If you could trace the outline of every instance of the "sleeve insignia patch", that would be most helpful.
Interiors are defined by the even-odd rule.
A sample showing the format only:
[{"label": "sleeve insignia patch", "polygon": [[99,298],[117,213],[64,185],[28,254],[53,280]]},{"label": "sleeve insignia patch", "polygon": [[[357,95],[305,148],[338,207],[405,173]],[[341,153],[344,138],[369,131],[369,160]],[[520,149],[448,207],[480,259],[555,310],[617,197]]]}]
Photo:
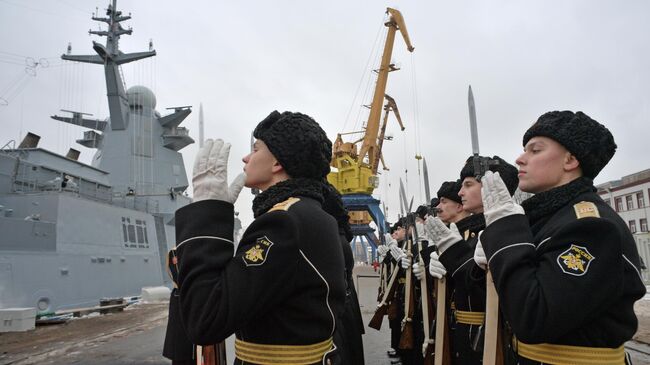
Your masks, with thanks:
[{"label": "sleeve insignia patch", "polygon": [[261,266],[265,262],[271,247],[274,243],[264,236],[257,239],[255,244],[251,248],[247,250],[242,258],[246,266]]},{"label": "sleeve insignia patch", "polygon": [[575,204],[574,208],[577,219],[589,217],[594,217],[599,218],[600,216],[599,212],[596,206],[593,202],[582,201],[582,202]]},{"label": "sleeve insignia patch", "polygon": [[563,252],[557,257],[557,262],[564,273],[576,276],[582,276],[587,273],[590,263],[596,258],[584,247],[572,244],[570,248]]}]

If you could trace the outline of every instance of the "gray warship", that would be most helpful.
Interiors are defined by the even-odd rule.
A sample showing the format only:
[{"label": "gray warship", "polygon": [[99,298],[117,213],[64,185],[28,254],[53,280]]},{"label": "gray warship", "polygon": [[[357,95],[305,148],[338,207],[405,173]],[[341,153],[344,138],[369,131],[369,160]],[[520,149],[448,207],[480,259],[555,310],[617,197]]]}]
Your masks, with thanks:
[{"label": "gray warship", "polygon": [[156,110],[156,98],[152,91],[142,86],[125,87],[119,65],[157,55],[151,44],[149,51],[127,54],[119,50],[120,35],[130,35],[132,30],[123,28],[120,23],[131,18],[117,9],[116,0],[111,1],[103,18],[94,13],[91,19],[108,24],[106,31],[89,31],[94,35],[107,37],[105,45],[93,41],[94,55],[70,55],[70,48],[61,58],[65,60],[95,64],[104,66],[110,118],[103,120],[87,118],[88,114],[75,112],[65,116],[53,115],[54,120],[87,128],[77,143],[96,150],[90,165],[78,161],[79,151],[72,149],[64,156],[38,147],[39,136],[29,133],[17,147],[14,141],[8,142],[0,151],[0,308],[21,307],[35,307],[40,312],[97,305],[100,298],[139,295],[142,287],[169,285],[165,261],[167,251],[174,245],[174,211],[191,201],[185,194],[188,183],[182,156],[179,151],[194,141],[180,124],[191,112],[190,106],[170,108],[171,114],[163,116]]}]

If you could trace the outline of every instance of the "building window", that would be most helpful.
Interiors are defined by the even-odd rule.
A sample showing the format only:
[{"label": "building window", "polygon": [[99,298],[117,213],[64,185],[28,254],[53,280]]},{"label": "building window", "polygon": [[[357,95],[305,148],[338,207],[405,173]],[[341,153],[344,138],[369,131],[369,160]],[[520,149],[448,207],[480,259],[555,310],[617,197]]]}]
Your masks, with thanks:
[{"label": "building window", "polygon": [[623,210],[622,207],[622,201],[621,197],[616,197],[615,200],[615,208],[616,212],[619,212]]},{"label": "building window", "polygon": [[633,199],[632,195],[627,195],[626,198],[626,202],[627,210],[631,210],[634,209],[633,204]]},{"label": "building window", "polygon": [[632,233],[636,233],[636,225],[634,220],[631,220],[627,223],[629,224],[629,228],[631,232]]},{"label": "building window", "polygon": [[643,218],[644,219],[640,219],[640,228],[641,232],[648,232],[648,230],[647,219]]},{"label": "building window", "polygon": [[637,204],[638,208],[643,208],[645,206],[644,201],[643,194],[644,193],[640,192],[636,194],[637,196]]}]

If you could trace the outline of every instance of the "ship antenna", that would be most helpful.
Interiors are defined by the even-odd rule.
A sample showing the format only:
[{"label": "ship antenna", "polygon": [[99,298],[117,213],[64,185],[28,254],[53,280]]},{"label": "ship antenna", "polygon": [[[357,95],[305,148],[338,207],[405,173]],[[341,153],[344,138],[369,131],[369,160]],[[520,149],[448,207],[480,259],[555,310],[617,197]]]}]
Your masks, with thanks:
[{"label": "ship antenna", "polygon": [[123,53],[119,50],[119,39],[121,35],[132,35],[132,29],[123,29],[121,22],[131,19],[131,14],[124,16],[117,8],[117,0],[112,0],[106,11],[106,17],[100,17],[98,12],[92,15],[93,20],[106,23],[109,28],[105,31],[100,30],[96,31],[89,30],[89,34],[107,37],[105,46],[93,40],[93,48],[98,55],[75,55],[65,54],[60,57],[64,60],[104,65],[105,70],[108,100],[110,115],[110,125],[112,130],[126,130],[129,112],[129,107],[123,80],[119,69],[119,65],[154,56],[156,52],[150,43],[150,50],[145,52]]}]

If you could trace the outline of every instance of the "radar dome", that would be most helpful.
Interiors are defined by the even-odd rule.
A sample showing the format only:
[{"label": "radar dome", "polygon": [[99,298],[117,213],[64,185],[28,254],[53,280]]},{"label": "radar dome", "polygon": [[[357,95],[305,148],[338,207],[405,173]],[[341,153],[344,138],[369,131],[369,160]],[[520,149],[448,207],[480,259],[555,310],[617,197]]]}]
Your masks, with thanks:
[{"label": "radar dome", "polygon": [[129,88],[126,93],[128,101],[129,107],[134,108],[134,107],[155,109],[156,103],[156,98],[153,92],[149,89],[143,86],[137,85]]}]

